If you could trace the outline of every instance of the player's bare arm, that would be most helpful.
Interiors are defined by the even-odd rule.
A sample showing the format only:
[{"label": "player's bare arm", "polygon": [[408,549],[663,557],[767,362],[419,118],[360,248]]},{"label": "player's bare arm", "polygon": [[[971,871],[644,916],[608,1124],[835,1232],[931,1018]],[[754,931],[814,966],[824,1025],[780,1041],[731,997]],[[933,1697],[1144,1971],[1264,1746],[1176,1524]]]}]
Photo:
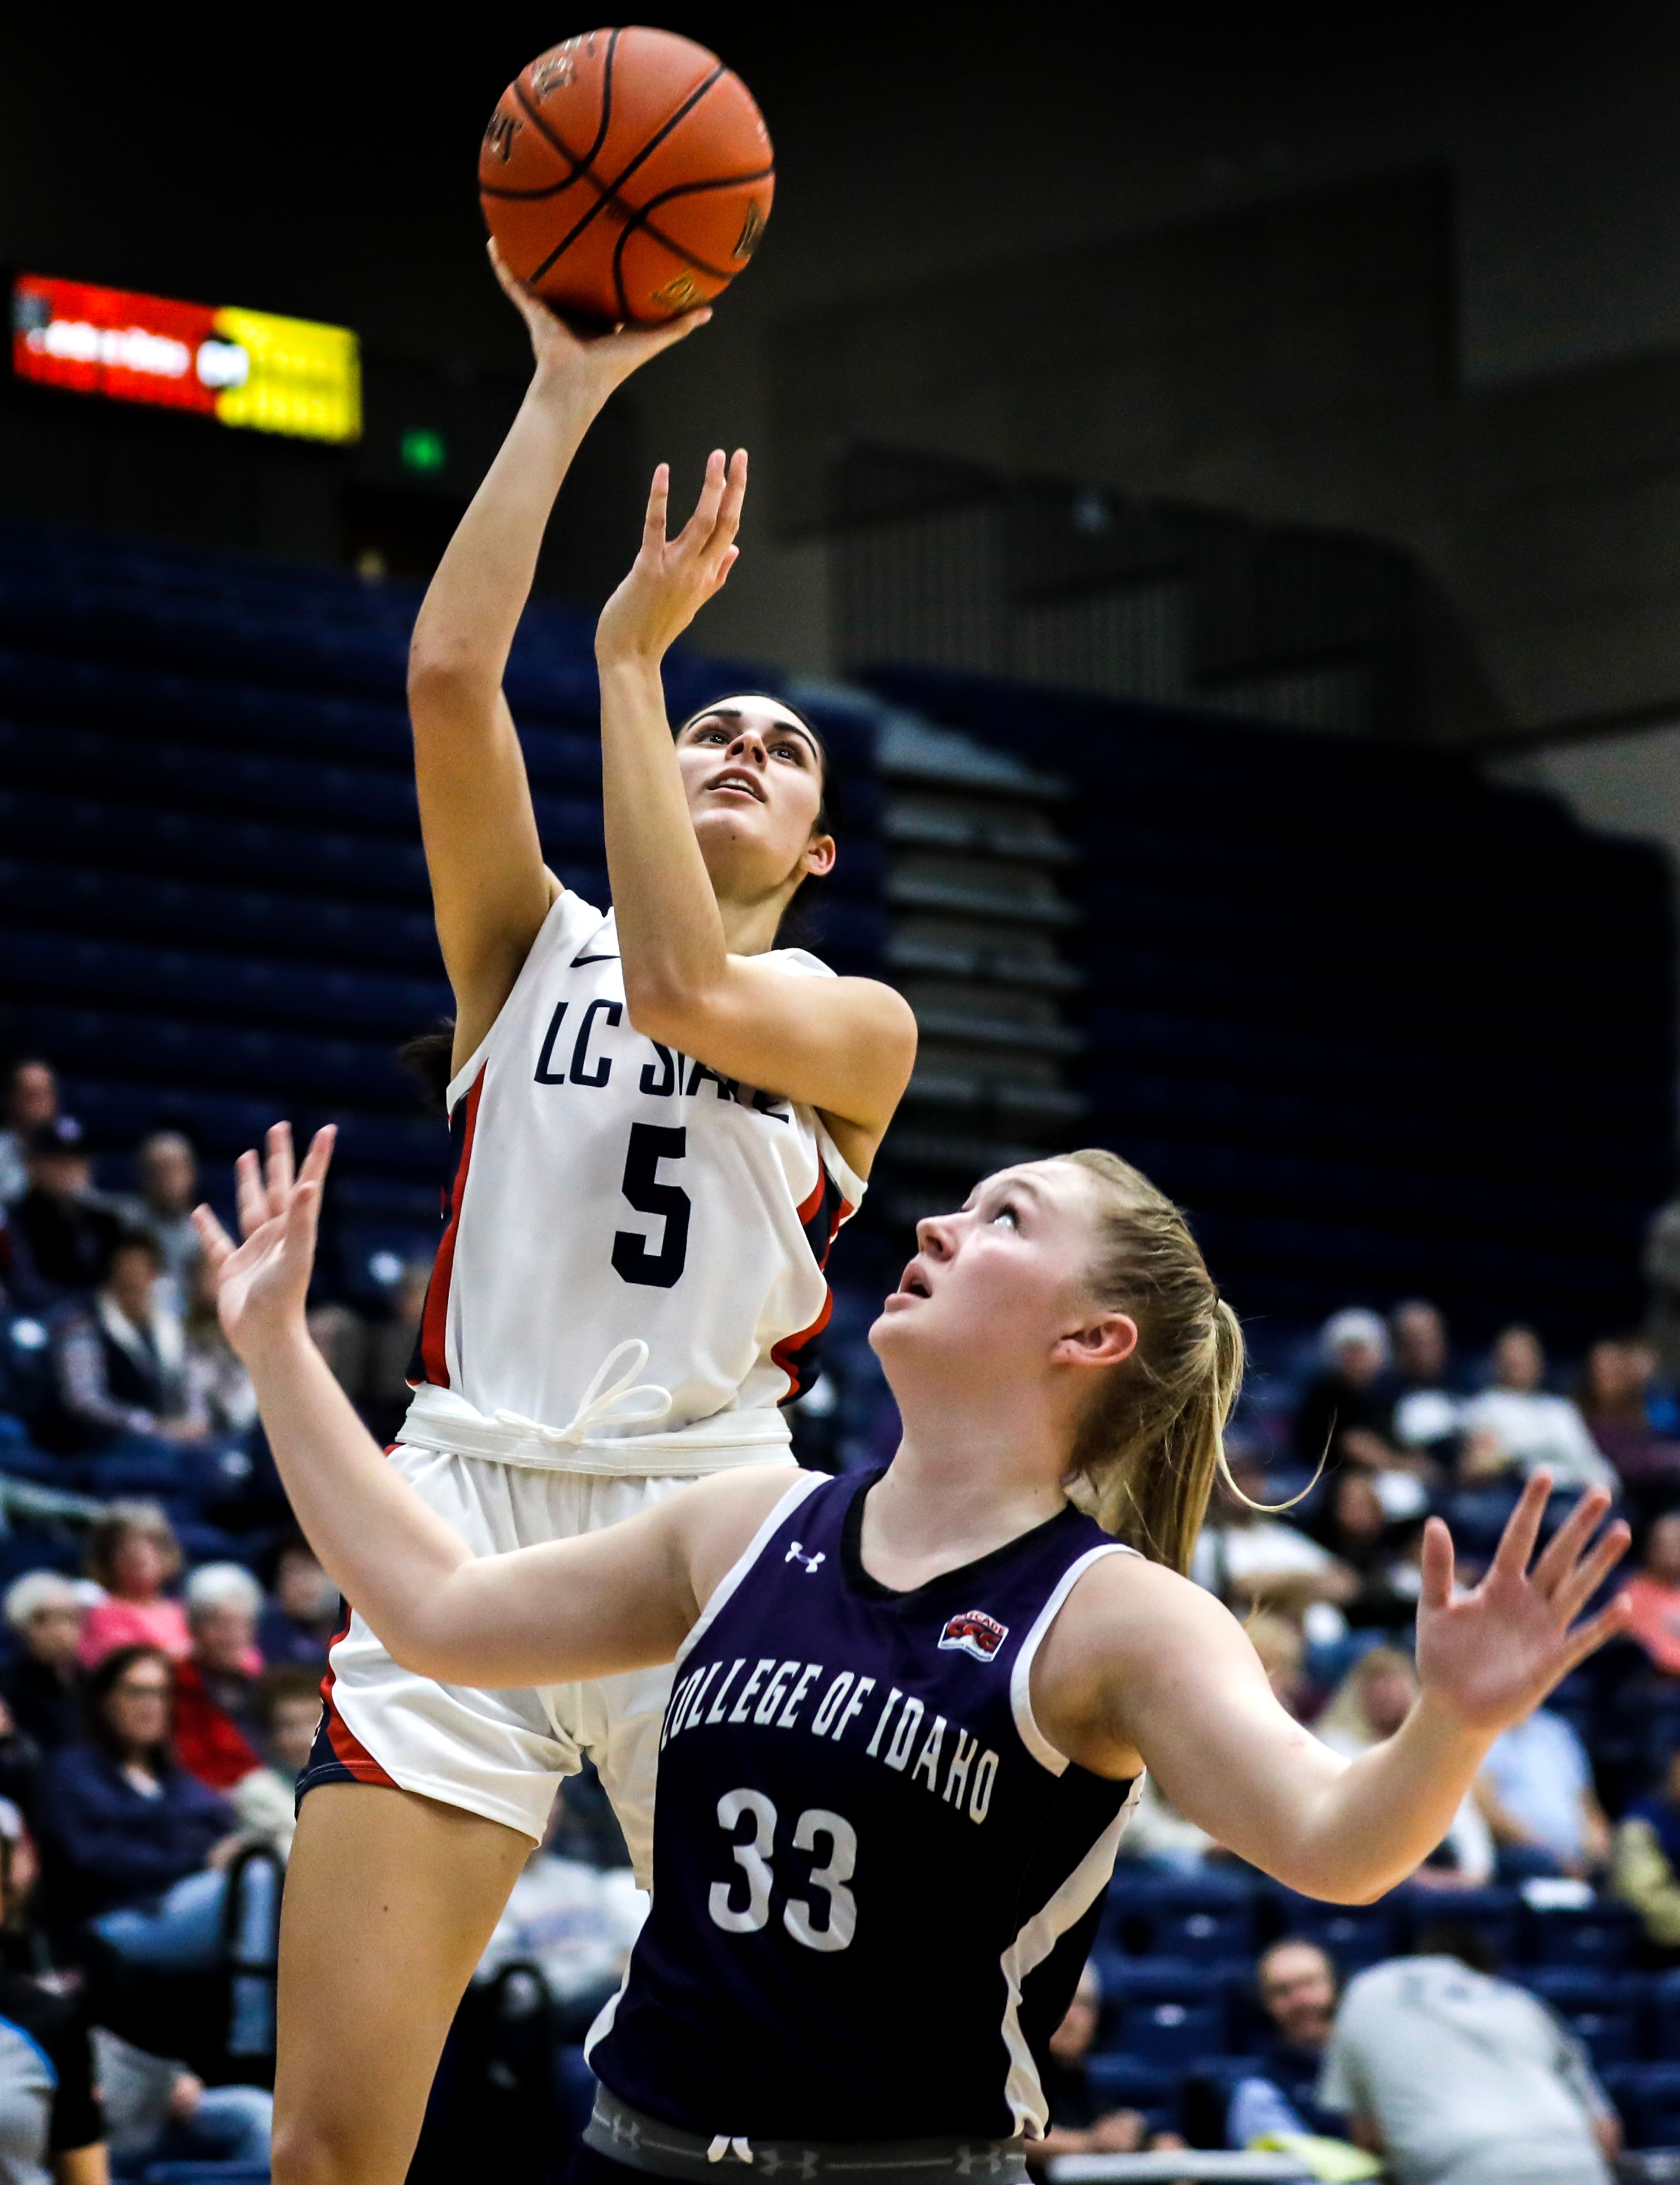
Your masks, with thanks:
[{"label": "player's bare arm", "polygon": [[1629,1528],[1619,1521],[1599,1531],[1610,1500],[1601,1489],[1586,1495],[1538,1558],[1534,1553],[1551,1481],[1543,1472],[1530,1480],[1485,1578],[1473,1590],[1454,1595],[1451,1537],[1441,1519],[1432,1519],[1426,1536],[1417,1654],[1423,1694],[1413,1713],[1393,1738],[1351,1763],[1329,1752],[1280,1706],[1242,1626],[1210,1594],[1164,1567],[1131,1558],[1109,1558],[1086,1575],[1047,1639],[1034,1672],[1034,1705],[1049,1735],[1075,1760],[1104,1775],[1125,1777],[1146,1764],[1179,1810],[1226,1847],[1291,1887],[1332,1901],[1369,1902],[1404,1880],[1444,1837],[1495,1736],[1530,1713],[1563,1677],[1626,1623],[1622,1597],[1586,1621],[1576,1620],[1628,1546]]},{"label": "player's bare arm", "polygon": [[[637,1028],[728,1076],[817,1109],[864,1135],[866,1156],[885,1128],[907,1081],[915,1052],[915,1020],[902,997],[873,980],[843,979],[826,986],[816,1009],[808,981],[755,958],[773,935],[780,902],[721,904],[695,834],[695,819],[672,740],[660,672],[662,656],[705,603],[722,589],[739,555],[737,539],[747,483],[747,454],[711,455],[695,512],[674,539],[667,535],[669,472],[663,464],[655,472],[638,559],[600,616],[596,646],[602,696],[603,777],[606,843],[630,1013]],[[816,764],[808,743],[789,729],[767,757],[756,746],[736,795],[751,799],[768,766]],[[832,839],[813,834],[794,880],[827,871],[834,860]]]},{"label": "player's bare arm", "polygon": [[507,275],[492,248],[492,264],[530,332],[536,371],[515,422],[444,556],[423,601],[410,644],[408,683],[420,814],[442,954],[457,1003],[456,1067],[475,1050],[504,1002],[561,884],[544,867],[519,740],[501,686],[507,658],[529,591],[552,504],[583,436],[612,393],[634,370],[702,324],[710,313],[697,311],[661,326],[627,327],[594,339],[581,339]]},{"label": "player's bare arm", "polygon": [[215,1277],[221,1322],[253,1378],[276,1465],[299,1523],[333,1580],[368,1619],[393,1656],[416,1673],[488,1688],[589,1679],[671,1660],[717,1584],[789,1486],[786,1467],[753,1467],[716,1475],[614,1527],[496,1557],[477,1558],[385,1461],[307,1333],[304,1316],[321,1189],[332,1150],[332,1131],[320,1132],[295,1175],[289,1129],[282,1124],[271,1132],[266,1169],[254,1153],[243,1156],[237,1171],[242,1243],[237,1247],[206,1209],[197,1223]]}]

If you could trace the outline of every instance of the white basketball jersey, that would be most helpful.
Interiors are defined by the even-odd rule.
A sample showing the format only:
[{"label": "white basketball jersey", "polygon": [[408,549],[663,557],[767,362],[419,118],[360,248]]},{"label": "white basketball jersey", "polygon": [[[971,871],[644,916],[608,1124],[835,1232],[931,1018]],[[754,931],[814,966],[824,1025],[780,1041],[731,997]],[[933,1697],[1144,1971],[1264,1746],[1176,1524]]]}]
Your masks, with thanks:
[{"label": "white basketball jersey", "polygon": [[[831,1302],[824,1270],[832,1239],[863,1193],[813,1110],[727,1079],[634,1031],[628,1019],[615,920],[567,891],[554,903],[495,1024],[448,1091],[455,1156],[443,1238],[425,1309],[416,1377],[454,1391],[487,1417],[502,1409],[554,1428],[572,1421],[602,1363],[620,1344],[639,1338],[650,1347],[645,1378],[669,1390],[673,1405],[660,1431],[677,1430],[733,1409],[767,1417],[808,1384]],[[834,974],[807,952],[781,948],[767,958],[785,970],[824,979]]]}]

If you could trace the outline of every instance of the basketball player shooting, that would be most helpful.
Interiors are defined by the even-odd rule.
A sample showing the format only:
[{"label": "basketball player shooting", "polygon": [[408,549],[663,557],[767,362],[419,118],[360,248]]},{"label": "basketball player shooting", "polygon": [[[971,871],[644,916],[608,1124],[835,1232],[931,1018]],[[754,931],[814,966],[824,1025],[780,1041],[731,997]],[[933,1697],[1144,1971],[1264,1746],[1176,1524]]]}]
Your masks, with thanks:
[{"label": "basketball player shooting", "polygon": [[[412,639],[409,679],[420,815],[443,958],[456,1001],[449,1100],[455,1150],[448,1219],[423,1316],[413,1404],[389,1462],[467,1556],[486,1556],[606,1525],[722,1467],[790,1463],[784,1403],[810,1383],[829,1299],[824,1266],[910,1074],[915,1022],[901,996],[776,943],[779,921],[800,886],[834,863],[821,738],[794,710],[759,694],[724,698],[671,733],[659,672],[664,651],[730,574],[745,489],[745,455],[712,457],[689,522],[667,535],[667,472],[656,472],[637,562],[602,613],[598,634],[606,847],[615,910],[588,903],[545,868],[522,752],[500,681],[555,497],[586,429],[618,384],[705,318],[582,340],[497,267],[530,332],[536,370],[523,405],[428,588]],[[669,1668],[537,1685],[441,1682],[394,1657],[359,1612],[332,1647],[324,1724],[305,1774],[281,1934],[276,2176],[394,2185],[405,2176],[448,2024],[566,1775],[594,1759],[644,1883],[649,1878],[656,1755]]]},{"label": "basketball player shooting", "polygon": [[330,1136],[318,1137],[297,1182],[285,1135],[240,1163],[241,1247],[199,1211],[225,1329],[252,1374],[281,1474],[317,1554],[399,1660],[421,1674],[494,1687],[600,1677],[674,1660],[679,1674],[663,1730],[652,1905],[622,1988],[589,2038],[600,2091],[571,2185],[626,2185],[629,2172],[701,2180],[732,2161],[809,2180],[1015,2178],[1047,2117],[1033,2050],[1069,2002],[1144,1768],[1184,1813],[1236,1853],[1296,1891],[1341,1902],[1369,1902],[1405,1878],[1443,1837],[1492,1741],[1626,1621],[1624,1600],[1578,1621],[1628,1543],[1595,1489],[1536,1554],[1550,1479],[1531,1478],[1485,1578],[1460,1592],[1446,1525],[1426,1527],[1416,1642],[1421,1696],[1396,1735],[1350,1763],[1330,1752],[1281,1708],[1241,1626],[1185,1575],[1242,1372],[1242,1337],[1176,1209],[1130,1165],[1101,1151],[1023,1165],[986,1179],[957,1213],[918,1224],[918,1249],[870,1333],[902,1414],[903,1442],[885,1473],[835,1478],[755,1467],[721,1474],[590,1535],[480,1560],[381,1456],[307,1337],[303,1314]]}]

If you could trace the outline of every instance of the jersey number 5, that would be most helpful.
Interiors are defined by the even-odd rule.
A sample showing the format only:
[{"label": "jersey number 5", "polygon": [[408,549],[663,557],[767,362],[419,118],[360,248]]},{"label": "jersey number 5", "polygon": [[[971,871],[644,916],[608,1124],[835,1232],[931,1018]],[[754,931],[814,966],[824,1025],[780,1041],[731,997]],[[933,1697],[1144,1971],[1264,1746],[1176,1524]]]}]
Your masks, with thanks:
[{"label": "jersey number 5", "polygon": [[622,1187],[623,1197],[637,1211],[663,1217],[664,1237],[657,1251],[650,1250],[648,1240],[635,1232],[618,1232],[614,1238],[611,1263],[622,1279],[633,1284],[667,1288],[674,1286],[684,1271],[691,1206],[689,1197],[679,1186],[658,1182],[657,1172],[661,1160],[677,1161],[685,1157],[686,1128],[636,1123],[632,1124]]},{"label": "jersey number 5", "polygon": [[[783,1926],[796,1942],[824,1953],[846,1949],[854,1939],[857,1920],[857,1899],[846,1885],[854,1873],[857,1847],[856,1832],[849,1823],[831,1810],[813,1808],[801,1813],[794,1829],[794,1848],[814,1852],[820,1839],[826,1840],[829,1853],[826,1864],[811,1869],[808,1886],[826,1894],[823,1925],[814,1924],[812,1902],[803,1897],[787,1899],[783,1913]],[[734,1881],[713,1883],[707,1907],[713,1923],[728,1933],[759,1932],[768,1924],[773,1876],[771,1864],[778,1816],[773,1802],[761,1791],[740,1788],[724,1794],[717,1806],[719,1825],[732,1836],[744,1820],[751,1822],[750,1834],[733,1844],[734,1859],[745,1881],[748,1899],[744,1908],[733,1905]]]}]

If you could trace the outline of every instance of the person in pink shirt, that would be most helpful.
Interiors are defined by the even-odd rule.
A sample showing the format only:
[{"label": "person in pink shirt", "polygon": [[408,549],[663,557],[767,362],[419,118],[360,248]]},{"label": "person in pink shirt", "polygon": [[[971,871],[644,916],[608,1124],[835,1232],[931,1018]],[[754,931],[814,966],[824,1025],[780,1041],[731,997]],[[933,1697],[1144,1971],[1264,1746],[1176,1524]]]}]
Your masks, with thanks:
[{"label": "person in pink shirt", "polygon": [[1680,1511],[1671,1511],[1659,1516],[1651,1525],[1642,1564],[1624,1589],[1632,1607],[1626,1634],[1644,1649],[1656,1668],[1668,1675],[1680,1676]]},{"label": "person in pink shirt", "polygon": [[153,1501],[116,1501],[91,1529],[88,1553],[89,1573],[106,1589],[107,1597],[87,1612],[78,1655],[83,1668],[90,1668],[119,1647],[139,1644],[154,1647],[175,1661],[185,1660],[193,1650],[183,1607],[162,1591],[181,1568],[181,1551],[162,1508]]}]

